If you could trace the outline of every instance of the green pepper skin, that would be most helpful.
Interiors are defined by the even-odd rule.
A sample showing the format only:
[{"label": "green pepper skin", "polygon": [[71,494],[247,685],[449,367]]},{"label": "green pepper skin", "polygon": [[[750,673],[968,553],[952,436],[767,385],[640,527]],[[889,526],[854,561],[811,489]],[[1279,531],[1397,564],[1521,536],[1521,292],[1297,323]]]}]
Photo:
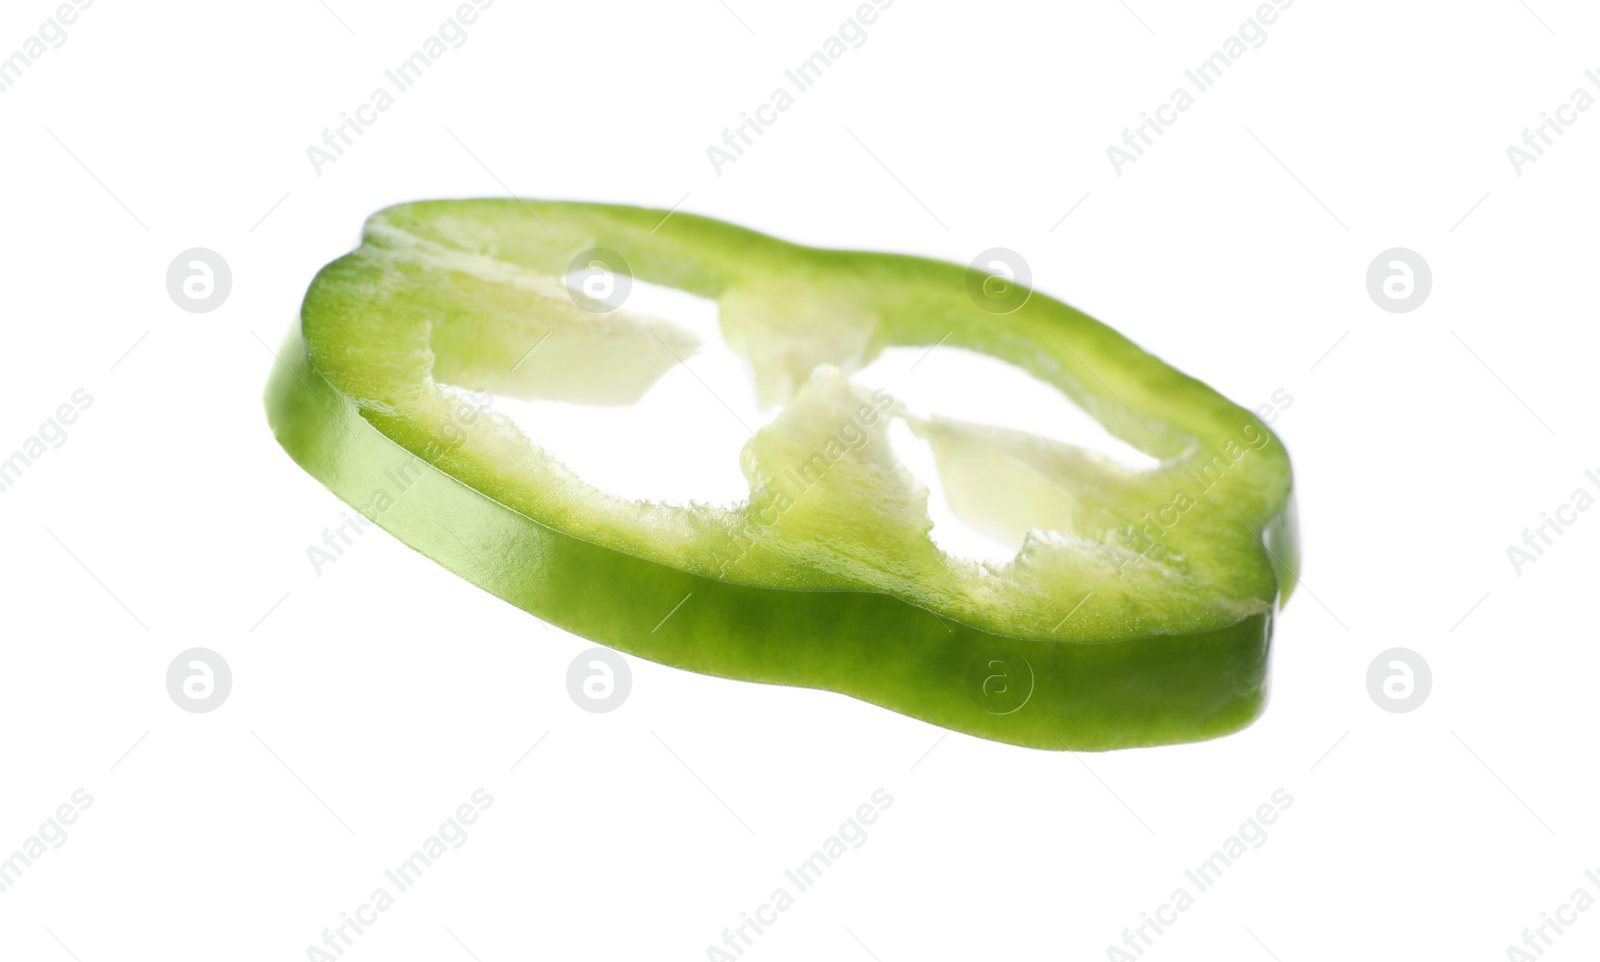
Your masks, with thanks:
[{"label": "green pepper skin", "polygon": [[[949,729],[1007,743],[1043,749],[1100,750],[1195,741],[1231,733],[1251,723],[1265,707],[1273,615],[1292,587],[1298,561],[1289,464],[1280,441],[1245,411],[1142,351],[1108,328],[1037,292],[1013,315],[986,315],[967,300],[968,268],[915,258],[803,248],[704,218],[637,208],[521,201],[460,201],[407,205],[374,215],[364,249],[331,264],[317,277],[268,385],[265,404],[276,438],[295,461],[347,503],[362,509],[405,466],[409,484],[372,519],[412,548],[504,600],[579,636],[653,661],[713,676],[837,691]],[[1173,598],[1151,598],[1093,578],[1063,586],[1034,610],[991,611],[879,580],[877,571],[823,570],[784,559],[783,537],[734,569],[695,561],[589,523],[547,513],[537,491],[516,491],[513,471],[496,467],[493,447],[440,445],[437,419],[420,416],[422,394],[399,334],[385,345],[385,297],[422,297],[432,275],[384,260],[394,224],[426,234],[440,223],[459,245],[489,236],[509,239],[484,253],[559,277],[578,250],[601,245],[624,253],[638,277],[718,298],[792,275],[864,300],[874,317],[869,353],[889,344],[956,344],[1002,357],[1057,385],[1117,435],[1163,460],[1158,479],[1093,505],[1082,537],[1112,542],[1119,525],[1164,501],[1173,481],[1247,424],[1267,440],[1238,460],[1160,547]],[[461,367],[459,383],[472,381],[472,337],[436,323],[429,363]],[[1045,615],[1101,593],[1118,599],[1050,630]]]}]

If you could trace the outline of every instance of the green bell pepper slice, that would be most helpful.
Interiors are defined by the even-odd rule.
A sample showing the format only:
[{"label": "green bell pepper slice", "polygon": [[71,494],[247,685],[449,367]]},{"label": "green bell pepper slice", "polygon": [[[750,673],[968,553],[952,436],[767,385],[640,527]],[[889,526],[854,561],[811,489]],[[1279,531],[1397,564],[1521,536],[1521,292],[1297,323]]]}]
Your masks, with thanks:
[{"label": "green bell pepper slice", "polygon": [[[834,690],[946,728],[1041,749],[1097,750],[1202,740],[1246,727],[1265,707],[1273,615],[1292,588],[1298,565],[1290,461],[1281,441],[1253,415],[1073,308],[1033,291],[1010,313],[990,313],[968,290],[990,279],[974,269],[923,258],[803,247],[709,218],[622,206],[499,199],[405,203],[370,217],[359,248],[325,266],[313,281],[265,394],[276,439],[309,474],[412,548],[504,600],[572,633],[656,662],[731,679]],[[742,450],[751,497],[734,507],[658,504],[611,496],[582,481],[502,415],[463,404],[461,390],[609,405],[632,403],[697,343],[691,333],[667,321],[583,303],[562,281],[577,254],[599,247],[622,255],[636,278],[716,300],[725,340],[749,361],[761,401],[785,406]],[[1157,465],[1135,471],[1094,452],[1019,431],[916,415],[848,378],[888,346],[952,345],[1000,358],[1053,386]],[[930,443],[951,507],[965,523],[1021,546],[1009,564],[950,557],[931,541],[926,491],[895,459],[885,432],[897,417]]]}]

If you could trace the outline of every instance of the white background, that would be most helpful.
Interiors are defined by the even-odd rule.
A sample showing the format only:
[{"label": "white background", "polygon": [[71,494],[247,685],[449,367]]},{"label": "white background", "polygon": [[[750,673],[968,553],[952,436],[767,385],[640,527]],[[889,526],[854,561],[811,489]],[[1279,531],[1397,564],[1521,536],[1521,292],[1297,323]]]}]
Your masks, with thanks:
[{"label": "white background", "polygon": [[[1574,0],[1297,3],[1121,177],[1105,153],[1253,12],[1253,2],[898,3],[738,161],[716,175],[705,151],[851,15],[853,2],[498,3],[340,159],[317,175],[305,153],[452,13],[454,3],[292,0],[276,4],[96,3],[0,99],[5,338],[0,457],[17,449],[80,387],[94,404],[0,499],[4,616],[0,637],[0,855],[23,843],[80,786],[94,803],[0,898],[0,957],[298,960],[480,785],[496,800],[469,834],[344,953],[345,959],[701,959],[878,787],[895,799],[868,834],[744,952],[745,959],[1101,958],[1279,787],[1294,804],[1143,956],[1171,959],[1499,959],[1600,869],[1593,777],[1596,511],[1518,575],[1505,551],[1600,468],[1594,430],[1597,109],[1518,176],[1505,151],[1600,68],[1600,13]],[[366,214],[403,199],[508,193],[693,210],[813,244],[914,252],[961,262],[994,245],[1022,252],[1039,288],[1083,308],[1246,406],[1293,395],[1275,425],[1296,459],[1305,579],[1277,627],[1271,707],[1244,733],[1206,744],[1083,756],[1023,750],[956,735],[835,694],[737,684],[633,661],[633,695],[611,715],[581,712],[566,693],[567,664],[590,646],[476,590],[376,530],[318,577],[305,552],[346,509],[274,444],[259,400],[277,348],[314,270],[350,247]],[[1024,423],[1021,379],[940,351],[893,376],[959,415]],[[682,456],[714,495],[738,462],[719,407],[676,369]],[[215,648],[233,665],[233,695],[209,715],[179,711],[163,684],[168,662],[191,646]],[[167,296],[167,264],[190,247],[214,248],[233,266],[232,296],[213,314],[186,314]],[[1433,267],[1432,297],[1412,314],[1382,312],[1366,294],[1367,264],[1396,245],[1416,249]],[[1433,695],[1410,715],[1379,710],[1364,681],[1376,653],[1412,647],[1433,665]],[[627,433],[557,450],[614,475],[640,475]],[[22,47],[54,5],[17,0],[0,9],[0,57]],[[1588,910],[1545,954],[1578,960],[1600,951],[1600,911]]]}]

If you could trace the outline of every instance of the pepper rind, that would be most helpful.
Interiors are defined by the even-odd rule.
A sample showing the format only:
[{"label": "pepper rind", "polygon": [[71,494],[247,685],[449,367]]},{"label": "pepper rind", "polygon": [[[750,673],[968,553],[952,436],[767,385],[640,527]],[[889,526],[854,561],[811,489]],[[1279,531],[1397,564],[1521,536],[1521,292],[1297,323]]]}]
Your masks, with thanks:
[{"label": "pepper rind", "polygon": [[[1020,318],[986,318],[1025,331],[1040,324],[1094,375],[1084,358],[1118,354],[1129,363],[1099,366],[1123,390],[1084,388],[1081,376],[1067,392],[1130,443],[1162,456],[1167,467],[1186,464],[1186,449],[1218,441],[1215,425],[1232,418],[1270,438],[1244,470],[1233,472],[1228,491],[1252,495],[1234,510],[1196,513],[1184,537],[1200,540],[1230,524],[1257,549],[1228,548],[1251,561],[1230,572],[1231,553],[1211,564],[1239,581],[1217,590],[1247,600],[1230,619],[1224,605],[1193,630],[1107,630],[1064,638],[1043,631],[999,630],[960,605],[919,604],[914,592],[874,589],[843,579],[776,571],[766,584],[760,571],[689,566],[562,526],[508,497],[504,479],[475,475],[471,451],[428,442],[437,435],[402,413],[409,398],[379,369],[343,354],[383,331],[383,317],[368,318],[369,330],[329,334],[349,312],[371,311],[334,290],[338,310],[328,309],[327,269],[308,295],[301,325],[321,340],[320,352],[299,329],[292,331],[267,389],[268,418],[280,443],[298,463],[345,501],[364,510],[402,464],[414,480],[372,519],[411,547],[497,596],[577,635],[653,661],[732,679],[835,690],[953,730],[1034,748],[1096,750],[1200,740],[1237,731],[1264,710],[1273,611],[1286,596],[1298,565],[1287,456],[1271,431],[1203,385],[1176,373],[1097,322],[1051,329],[1050,312],[1072,310],[1035,292],[1039,307]],[[860,297],[876,315],[875,345],[941,339],[926,318],[954,312],[943,291],[926,292],[928,279],[966,278],[961,268],[918,259],[798,248],[727,225],[679,214],[689,227],[661,243],[693,248],[709,232],[722,246],[754,236],[782,251],[799,250],[828,297]],[[629,249],[641,275],[722,299],[770,284],[771,273],[751,271],[754,283],[729,282],[728,271],[690,269],[637,245],[638,224],[659,224],[666,211],[528,202],[530,214],[596,220],[590,239]],[[412,213],[410,205],[375,215],[367,236],[374,247]],[[554,271],[574,241],[524,258]],[[991,352],[1040,368],[1048,364],[1011,344]],[[1188,418],[1166,402],[1140,404],[1175,385]],[[996,677],[1012,689],[997,700],[987,686]],[[1084,592],[1062,590],[1057,602],[1069,607]],[[694,600],[658,626],[655,620],[687,598]],[[845,283],[826,276],[843,263]],[[977,344],[966,318],[961,339]]]}]

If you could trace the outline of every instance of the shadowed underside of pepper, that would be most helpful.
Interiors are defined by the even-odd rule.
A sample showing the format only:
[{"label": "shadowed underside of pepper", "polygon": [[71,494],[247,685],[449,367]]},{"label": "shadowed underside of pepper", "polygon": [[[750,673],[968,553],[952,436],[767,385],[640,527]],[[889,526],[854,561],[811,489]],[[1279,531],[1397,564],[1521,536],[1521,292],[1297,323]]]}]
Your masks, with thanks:
[{"label": "shadowed underside of pepper", "polygon": [[[1273,612],[1291,590],[1297,566],[1290,464],[1280,440],[1249,413],[1085,315],[1037,292],[1011,314],[989,314],[968,297],[969,268],[921,258],[806,248],[710,219],[628,207],[510,200],[407,203],[370,218],[360,247],[318,273],[267,390],[268,415],[279,442],[312,475],[414,549],[507,601],[580,636],[659,662],[717,676],[838,691],[950,729],[1039,749],[1104,749],[1206,739],[1245,727],[1264,707]],[[741,461],[751,496],[733,507],[658,504],[611,496],[582,481],[502,415],[463,406],[456,388],[590,404],[631,404],[698,343],[672,322],[619,311],[596,313],[577,304],[562,281],[576,254],[597,246],[622,254],[636,278],[716,300],[725,340],[749,362],[759,399],[784,408],[745,445]],[[995,356],[1056,387],[1119,438],[1158,462],[1137,472],[1083,448],[1005,428],[912,415],[888,395],[849,379],[886,347],[941,343]],[[930,444],[952,509],[969,526],[1019,548],[1012,562],[987,564],[950,557],[931,540],[926,491],[895,458],[886,430],[899,417]],[[373,505],[397,467],[408,472],[405,495]]]}]

